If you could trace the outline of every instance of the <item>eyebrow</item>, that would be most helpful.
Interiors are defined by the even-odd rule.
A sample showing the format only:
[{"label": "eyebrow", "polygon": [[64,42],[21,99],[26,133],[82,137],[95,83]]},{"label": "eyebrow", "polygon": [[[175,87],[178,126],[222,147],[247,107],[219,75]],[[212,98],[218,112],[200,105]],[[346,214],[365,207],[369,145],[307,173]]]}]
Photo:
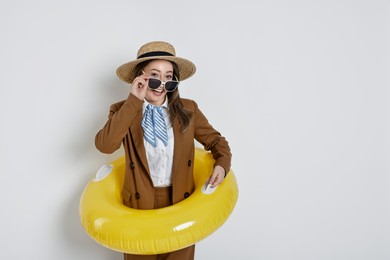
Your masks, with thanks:
[{"label": "eyebrow", "polygon": [[[156,71],[160,73],[161,73],[161,71],[157,69],[152,68],[151,71]],[[173,69],[172,71],[167,71],[167,73],[173,73]]]}]

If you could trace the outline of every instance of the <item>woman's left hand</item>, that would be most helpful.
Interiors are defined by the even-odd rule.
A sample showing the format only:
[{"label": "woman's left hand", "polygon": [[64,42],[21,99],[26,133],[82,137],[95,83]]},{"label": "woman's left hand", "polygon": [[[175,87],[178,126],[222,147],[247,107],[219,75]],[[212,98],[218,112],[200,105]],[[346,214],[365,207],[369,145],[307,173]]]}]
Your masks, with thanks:
[{"label": "woman's left hand", "polygon": [[225,169],[222,167],[218,165],[217,164],[214,168],[212,175],[209,181],[209,185],[210,183],[212,188],[213,188],[220,184],[224,180],[225,176]]}]

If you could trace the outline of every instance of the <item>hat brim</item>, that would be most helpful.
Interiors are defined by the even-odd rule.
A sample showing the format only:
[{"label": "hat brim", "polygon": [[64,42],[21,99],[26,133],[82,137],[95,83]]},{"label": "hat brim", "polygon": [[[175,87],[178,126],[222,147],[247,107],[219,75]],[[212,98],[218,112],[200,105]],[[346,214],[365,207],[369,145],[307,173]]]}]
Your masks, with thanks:
[{"label": "hat brim", "polygon": [[167,60],[173,62],[178,66],[179,72],[180,82],[190,77],[194,74],[196,70],[196,66],[190,61],[186,59],[174,56],[154,56],[152,57],[147,57],[135,60],[124,64],[119,67],[116,71],[117,74],[120,79],[128,83],[132,83],[136,76],[134,71],[136,66],[140,63],[149,60],[157,60],[155,59]]}]

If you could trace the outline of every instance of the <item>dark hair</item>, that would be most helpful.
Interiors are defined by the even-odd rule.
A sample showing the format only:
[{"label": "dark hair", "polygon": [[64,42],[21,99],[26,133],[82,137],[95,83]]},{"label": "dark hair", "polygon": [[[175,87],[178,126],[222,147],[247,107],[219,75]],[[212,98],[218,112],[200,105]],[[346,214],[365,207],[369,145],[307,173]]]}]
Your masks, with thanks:
[{"label": "dark hair", "polygon": [[[178,86],[175,91],[167,93],[168,101],[168,105],[170,113],[173,119],[176,118],[179,120],[181,126],[180,130],[183,132],[188,128],[190,121],[192,117],[192,112],[187,110],[183,107],[179,93]],[[139,76],[140,75],[142,74],[142,70],[153,60],[148,60],[138,64],[135,68],[135,75]],[[173,67],[173,73],[179,82],[180,78],[179,69],[176,63],[170,61]]]}]

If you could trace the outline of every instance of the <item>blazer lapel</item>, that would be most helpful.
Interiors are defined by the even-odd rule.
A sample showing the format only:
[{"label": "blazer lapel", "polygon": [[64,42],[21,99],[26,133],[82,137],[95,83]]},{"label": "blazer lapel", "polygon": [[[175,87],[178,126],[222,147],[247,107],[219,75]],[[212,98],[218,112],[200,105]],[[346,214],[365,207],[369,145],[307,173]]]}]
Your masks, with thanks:
[{"label": "blazer lapel", "polygon": [[[150,176],[150,173],[146,155],[146,152],[144,144],[143,130],[141,124],[142,123],[133,123],[130,128],[133,135],[133,137],[135,148],[135,152],[136,150],[141,161]],[[142,120],[142,109],[141,112],[137,114],[137,115],[134,120],[134,122],[141,122]]]},{"label": "blazer lapel", "polygon": [[184,136],[180,130],[180,123],[178,119],[176,118],[175,117],[172,123],[174,136],[174,147],[173,162],[172,169],[173,173],[177,171],[175,170],[178,168],[177,164],[181,159],[182,152],[183,138]]}]

